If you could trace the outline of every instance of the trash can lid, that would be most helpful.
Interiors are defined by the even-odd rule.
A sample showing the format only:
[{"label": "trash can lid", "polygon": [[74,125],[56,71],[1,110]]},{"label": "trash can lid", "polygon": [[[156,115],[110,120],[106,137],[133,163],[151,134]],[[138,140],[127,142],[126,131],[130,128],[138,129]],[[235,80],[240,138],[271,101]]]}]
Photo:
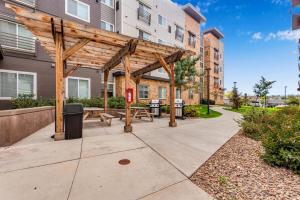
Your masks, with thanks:
[{"label": "trash can lid", "polygon": [[68,104],[64,105],[64,114],[73,113],[83,113],[83,105],[81,104],[75,103],[71,103],[73,104]]}]

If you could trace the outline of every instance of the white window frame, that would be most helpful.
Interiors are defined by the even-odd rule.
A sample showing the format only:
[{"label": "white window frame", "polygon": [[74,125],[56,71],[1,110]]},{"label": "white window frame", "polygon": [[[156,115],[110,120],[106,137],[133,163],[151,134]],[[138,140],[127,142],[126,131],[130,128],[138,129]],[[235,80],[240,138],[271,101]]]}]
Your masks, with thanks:
[{"label": "white window frame", "polygon": [[[167,87],[159,86],[158,91],[159,89],[159,93],[158,96],[160,100],[164,100],[167,99]],[[166,93],[165,92],[165,97],[161,97],[160,94],[162,94],[161,91],[161,89],[165,89]]]},{"label": "white window frame", "polygon": [[[65,83],[66,92],[65,94],[66,98],[70,98],[69,97],[68,91],[69,93],[68,87],[68,83],[69,79],[77,79],[78,83],[79,84],[79,80],[87,80],[88,82],[88,95],[87,99],[90,99],[91,97],[91,80],[92,79],[88,78],[77,77],[70,76],[66,78]],[[79,94],[79,85],[78,86],[78,96]],[[82,98],[78,97],[76,98],[80,99]]]},{"label": "white window frame", "polygon": [[[100,29],[101,27],[101,22],[103,22],[109,25],[112,25],[113,27],[112,33],[113,32],[115,32],[115,28],[114,24],[111,23],[104,20],[101,20],[100,25]],[[103,29],[101,30],[105,30],[107,31],[109,30]]]},{"label": "white window frame", "polygon": [[102,4],[114,9],[115,8],[114,4],[115,6],[115,2],[116,1],[112,0],[112,6],[104,2],[102,1],[104,0],[101,0],[101,4]]},{"label": "white window frame", "polygon": [[[158,14],[158,22],[159,26],[166,27],[167,27],[167,21],[166,17],[162,16],[164,15]],[[162,19],[162,24],[159,23],[159,17],[163,18]],[[166,24],[163,23],[164,21],[165,23]]]},{"label": "white window frame", "polygon": [[[12,70],[6,70],[0,69],[0,72],[10,73],[17,74],[17,98],[19,95],[19,74],[33,75],[34,80],[32,81],[34,82],[33,85],[33,99],[36,99],[37,97],[37,73],[31,72],[18,71]],[[14,98],[15,97],[0,97],[0,100],[10,100]]]},{"label": "white window frame", "polygon": [[33,49],[31,50],[18,47],[19,45],[19,41],[18,41],[20,36],[23,37],[25,36],[19,35],[19,26],[25,27],[25,29],[29,31],[26,26],[23,25],[15,22],[3,19],[0,19],[0,21],[9,22],[7,23],[15,24],[16,26],[16,37],[17,35],[16,41],[17,47],[10,46],[2,44],[2,47],[5,48],[13,50],[23,51],[24,52],[35,53],[36,51],[36,39],[33,35],[32,33],[32,37],[33,43],[32,42]]},{"label": "white window frame", "polygon": [[[116,77],[113,76],[113,82],[108,81],[107,83],[108,85],[111,84],[113,85],[113,97],[117,96],[116,95]],[[100,77],[101,75],[100,80],[101,78],[101,84],[105,85],[104,84],[104,75],[103,73],[103,77],[101,73]],[[102,91],[101,92],[102,94]]]},{"label": "white window frame", "polygon": [[34,3],[25,2],[24,0],[15,0],[18,2],[24,5],[30,6],[31,7],[35,7],[36,5],[36,0],[34,2]]},{"label": "white window frame", "polygon": [[142,32],[144,36],[144,34],[145,34],[149,36],[149,38],[148,39],[143,37],[142,39],[146,41],[151,41],[151,34],[141,29],[138,29],[139,33],[138,31],[138,38],[140,36],[140,32]]},{"label": "white window frame", "polygon": [[90,23],[90,5],[87,4],[78,0],[73,0],[80,4],[87,6],[88,10],[88,20],[81,18],[78,16],[72,14],[68,12],[68,0],[65,0],[65,12],[66,14],[78,19],[82,20],[86,22]]},{"label": "white window frame", "polygon": [[[139,93],[138,97],[139,95],[139,99],[144,100],[145,100],[149,99],[150,93],[150,86],[149,85],[145,85],[141,84],[139,87],[138,95]],[[148,89],[148,97],[147,98],[141,97],[140,98],[140,93],[141,85],[143,87],[147,87]]]}]

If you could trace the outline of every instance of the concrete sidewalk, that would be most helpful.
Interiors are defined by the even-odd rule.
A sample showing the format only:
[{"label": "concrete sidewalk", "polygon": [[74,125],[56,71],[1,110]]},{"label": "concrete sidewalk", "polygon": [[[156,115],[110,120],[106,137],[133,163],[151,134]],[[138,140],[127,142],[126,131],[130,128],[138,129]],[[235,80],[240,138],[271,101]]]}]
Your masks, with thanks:
[{"label": "concrete sidewalk", "polygon": [[[15,145],[8,148],[0,148],[0,188],[1,200],[39,200],[44,199],[69,200],[86,199],[91,200],[96,199],[121,200],[144,199],[162,199],[166,200],[179,199],[213,199],[209,195],[189,181],[188,177],[199,167],[221,146],[233,135],[239,130],[233,119],[239,117],[239,115],[218,108],[224,115],[218,119],[178,121],[178,128],[168,128],[168,119],[156,119],[154,123],[147,122],[134,124],[134,134],[122,134],[123,122],[114,119],[112,127],[95,127],[91,124],[84,129],[84,135],[83,139],[68,141],[53,142],[49,138],[53,132],[53,125],[46,127]],[[120,165],[119,161],[123,159],[131,160],[128,165]]]}]

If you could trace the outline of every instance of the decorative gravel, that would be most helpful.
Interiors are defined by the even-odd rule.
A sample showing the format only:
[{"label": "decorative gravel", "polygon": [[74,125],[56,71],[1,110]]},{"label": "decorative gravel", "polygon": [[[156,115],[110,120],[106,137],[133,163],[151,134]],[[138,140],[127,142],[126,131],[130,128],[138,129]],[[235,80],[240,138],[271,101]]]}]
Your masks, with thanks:
[{"label": "decorative gravel", "polygon": [[300,176],[286,169],[271,167],[259,158],[263,151],[261,143],[248,138],[241,134],[237,134],[208,160],[191,178],[193,182],[217,199],[221,199],[262,200],[300,200]]}]

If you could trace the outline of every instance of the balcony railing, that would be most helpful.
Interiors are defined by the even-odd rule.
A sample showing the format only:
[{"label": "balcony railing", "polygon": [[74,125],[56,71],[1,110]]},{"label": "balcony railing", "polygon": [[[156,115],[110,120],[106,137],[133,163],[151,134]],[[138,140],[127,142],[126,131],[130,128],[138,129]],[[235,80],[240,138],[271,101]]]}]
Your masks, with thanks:
[{"label": "balcony railing", "polygon": [[35,7],[36,5],[36,1],[38,0],[15,0],[15,1],[25,5],[27,5],[31,7]]},{"label": "balcony railing", "polygon": [[35,48],[36,40],[33,38],[25,37],[13,34],[2,32],[0,32],[0,43],[3,49],[25,52],[30,53],[35,53]]},{"label": "balcony railing", "polygon": [[138,10],[138,20],[140,20],[150,25],[151,25],[151,14],[142,7],[139,7]]}]

